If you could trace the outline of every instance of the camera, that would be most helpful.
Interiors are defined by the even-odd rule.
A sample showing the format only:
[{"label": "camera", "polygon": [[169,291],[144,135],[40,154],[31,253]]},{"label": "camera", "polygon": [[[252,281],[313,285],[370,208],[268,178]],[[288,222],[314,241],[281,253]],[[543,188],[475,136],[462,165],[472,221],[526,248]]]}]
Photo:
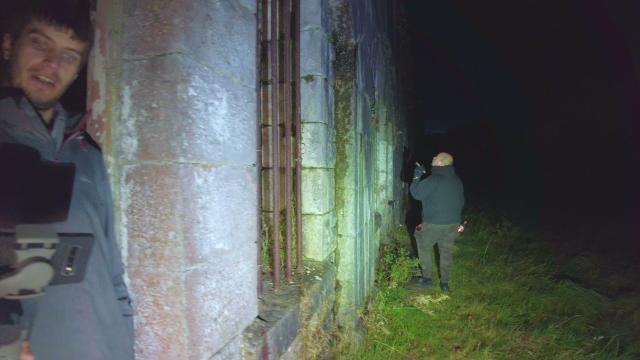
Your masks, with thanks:
[{"label": "camera", "polygon": [[75,167],[71,164],[52,162],[42,160],[38,151],[20,144],[2,143],[0,147],[0,168],[3,174],[0,178],[0,248],[0,360],[11,359],[18,359],[23,341],[28,338],[29,325],[19,320],[22,312],[19,300],[44,296],[46,287],[79,282],[83,279],[93,245],[93,235],[82,233],[60,233],[56,231],[55,223],[65,221],[68,216],[75,175]]}]

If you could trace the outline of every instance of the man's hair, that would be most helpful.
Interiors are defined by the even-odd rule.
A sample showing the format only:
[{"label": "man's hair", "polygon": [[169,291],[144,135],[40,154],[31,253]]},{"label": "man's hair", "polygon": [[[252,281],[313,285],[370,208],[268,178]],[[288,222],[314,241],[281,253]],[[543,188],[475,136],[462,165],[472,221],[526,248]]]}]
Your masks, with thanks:
[{"label": "man's hair", "polygon": [[452,165],[453,163],[453,158],[451,154],[444,152],[442,152],[436,155],[437,160],[444,166]]},{"label": "man's hair", "polygon": [[89,0],[23,0],[18,4],[15,5],[16,10],[6,15],[7,28],[3,30],[10,34],[14,40],[18,38],[26,26],[33,21],[41,21],[60,28],[71,30],[75,38],[87,44],[87,53],[93,44],[94,36],[94,29],[90,17],[90,7]]}]

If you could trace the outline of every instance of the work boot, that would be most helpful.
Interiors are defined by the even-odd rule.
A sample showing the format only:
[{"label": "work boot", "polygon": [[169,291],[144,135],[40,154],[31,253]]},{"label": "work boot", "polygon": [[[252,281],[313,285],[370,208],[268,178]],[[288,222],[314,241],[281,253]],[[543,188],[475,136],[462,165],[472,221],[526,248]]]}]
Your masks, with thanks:
[{"label": "work boot", "polygon": [[441,290],[444,292],[449,292],[449,288],[448,283],[444,282],[441,282],[440,285]]},{"label": "work boot", "polygon": [[420,276],[417,280],[417,285],[424,288],[429,289],[430,289],[433,287],[433,283],[431,278],[421,277]]}]

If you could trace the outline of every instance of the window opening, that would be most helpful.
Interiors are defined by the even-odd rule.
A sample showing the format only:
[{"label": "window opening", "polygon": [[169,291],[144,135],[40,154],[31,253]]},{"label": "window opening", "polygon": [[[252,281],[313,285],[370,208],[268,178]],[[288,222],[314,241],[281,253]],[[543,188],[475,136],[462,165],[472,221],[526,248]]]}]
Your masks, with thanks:
[{"label": "window opening", "polygon": [[261,222],[263,226],[261,233],[261,264],[259,272],[270,272],[275,290],[280,287],[282,268],[287,282],[293,282],[294,264],[298,271],[302,269],[301,204],[300,111],[299,80],[299,0],[261,0],[259,4],[258,37],[258,67],[259,89],[258,94],[260,119],[261,157]]}]

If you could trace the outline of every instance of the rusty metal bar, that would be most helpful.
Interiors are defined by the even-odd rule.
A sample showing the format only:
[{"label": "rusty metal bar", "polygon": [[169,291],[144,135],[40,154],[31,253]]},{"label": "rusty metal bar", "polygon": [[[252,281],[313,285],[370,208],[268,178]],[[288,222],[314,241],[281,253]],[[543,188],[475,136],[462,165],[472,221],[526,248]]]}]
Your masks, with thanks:
[{"label": "rusty metal bar", "polygon": [[291,64],[291,10],[290,6],[291,0],[282,0],[282,16],[280,20],[282,38],[283,54],[283,72],[281,80],[281,84],[283,91],[283,111],[284,139],[285,143],[284,150],[285,154],[284,161],[285,165],[284,170],[285,181],[284,188],[285,210],[285,221],[286,227],[285,232],[286,278],[288,282],[292,282],[292,266],[291,262],[292,252],[292,196],[293,191],[292,184],[291,137],[292,139],[291,126],[292,109],[291,92],[291,75],[292,71]]},{"label": "rusty metal bar", "polygon": [[[261,115],[260,140],[266,127],[271,126],[270,146],[261,143],[260,164],[268,156],[272,173],[270,178],[271,182],[270,196],[272,208],[270,240],[273,284],[276,291],[281,285],[280,267],[281,229],[281,209],[284,208],[285,261],[286,281],[293,282],[292,249],[294,235],[296,242],[296,267],[298,271],[302,270],[301,183],[301,165],[300,152],[301,130],[300,126],[299,63],[299,0],[259,0],[258,17],[259,59],[258,107]],[[293,233],[293,221],[295,215],[297,232]],[[281,148],[281,141],[285,142]]]},{"label": "rusty metal bar", "polygon": [[257,291],[260,296],[263,292],[262,271],[262,225],[263,213],[262,194],[263,182],[262,172],[263,150],[262,133],[265,120],[269,118],[268,105],[268,89],[265,85],[268,78],[268,63],[266,43],[267,42],[268,18],[268,0],[260,0],[258,4],[257,17],[258,15],[257,24],[256,65],[258,72],[256,77],[257,101],[256,109],[258,113],[257,130],[257,152],[256,167],[258,176],[257,187],[257,202],[258,206],[257,232],[259,242],[257,248],[258,252],[257,261]]},{"label": "rusty metal bar", "polygon": [[295,209],[296,213],[296,268],[299,273],[303,271],[302,258],[302,249],[303,245],[302,232],[302,212],[301,179],[302,169],[301,146],[302,133],[301,128],[300,97],[300,0],[292,0],[292,51],[293,57],[292,62],[293,72],[292,76],[293,82],[292,88],[293,100],[293,124],[295,132],[295,191],[296,205]]},{"label": "rusty metal bar", "polygon": [[280,0],[271,0],[271,32],[270,46],[271,68],[271,114],[272,138],[271,149],[272,185],[273,206],[272,227],[273,231],[272,242],[272,271],[274,290],[280,288],[280,224],[279,220],[280,206],[280,113],[281,106],[280,87],[279,35],[279,17]]}]

